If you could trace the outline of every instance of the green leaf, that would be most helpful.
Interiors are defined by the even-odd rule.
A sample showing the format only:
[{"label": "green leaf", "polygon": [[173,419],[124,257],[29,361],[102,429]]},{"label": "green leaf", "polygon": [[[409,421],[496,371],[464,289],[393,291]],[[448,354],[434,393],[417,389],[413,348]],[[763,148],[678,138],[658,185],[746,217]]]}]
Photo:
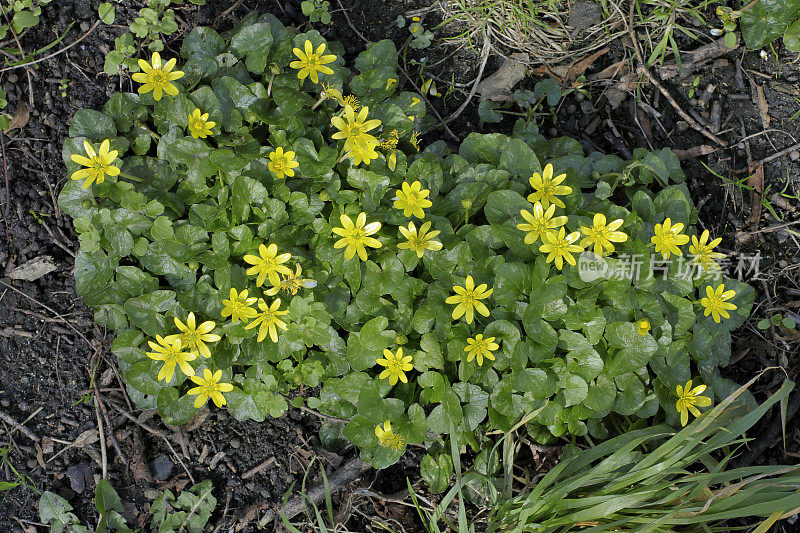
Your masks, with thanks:
[{"label": "green leaf", "polygon": [[451,457],[446,453],[440,453],[436,459],[432,455],[426,454],[423,458],[420,467],[420,473],[423,479],[429,486],[431,493],[438,494],[444,492],[450,485],[450,481],[453,471],[453,462]]},{"label": "green leaf", "polygon": [[69,136],[73,138],[85,137],[94,142],[100,142],[107,139],[114,139],[117,135],[117,130],[114,121],[107,115],[95,110],[89,109],[79,109],[73,116],[69,126]]},{"label": "green leaf", "polygon": [[568,374],[564,382],[563,392],[566,404],[564,405],[567,407],[580,404],[587,396],[588,392],[588,384],[582,377],[572,374]]},{"label": "green leaf", "polygon": [[627,373],[616,377],[614,380],[618,390],[617,399],[613,410],[621,415],[628,416],[633,414],[643,406],[646,398],[644,387],[639,377],[632,373]]},{"label": "green leaf", "polygon": [[784,44],[789,51],[795,53],[800,52],[800,19],[798,19],[788,28],[784,34],[783,40]]},{"label": "green leaf", "polygon": [[649,333],[641,336],[635,323],[628,322],[612,322],[607,325],[605,335],[610,348],[615,348],[620,350],[609,364],[608,373],[614,376],[638,370],[646,365],[658,347],[654,338]]},{"label": "green leaf", "polygon": [[187,423],[198,410],[194,407],[193,402],[196,396],[185,395],[179,398],[179,391],[174,387],[164,387],[158,394],[157,402],[159,414],[167,424],[174,426],[180,426]]},{"label": "green leaf", "polygon": [[513,176],[520,178],[530,178],[535,173],[541,173],[542,169],[541,164],[534,151],[523,141],[519,139],[511,139],[501,153],[499,164],[499,168],[506,170]]},{"label": "green leaf", "polygon": [[273,39],[269,24],[265,23],[258,23],[245,26],[231,38],[230,50],[239,58],[245,57],[245,64],[249,71],[258,74],[262,74],[266,66]]},{"label": "green leaf", "polygon": [[470,133],[462,143],[459,149],[459,155],[471,163],[489,163],[493,165],[499,165],[502,153],[510,141],[507,136],[500,134],[486,134]]},{"label": "green leaf", "polygon": [[115,20],[115,9],[113,5],[109,2],[103,2],[98,8],[98,13],[99,17],[104,24],[113,24]]},{"label": "green leaf", "polygon": [[95,507],[99,513],[106,514],[111,510],[122,512],[123,510],[122,504],[120,498],[108,480],[103,479],[95,486],[95,496],[94,501]]},{"label": "green leaf", "polygon": [[150,293],[135,298],[131,298],[126,301],[124,306],[126,313],[133,324],[140,328],[149,336],[163,335],[166,331],[166,318],[165,313],[174,311],[177,304],[174,291],[166,290],[157,290]]}]

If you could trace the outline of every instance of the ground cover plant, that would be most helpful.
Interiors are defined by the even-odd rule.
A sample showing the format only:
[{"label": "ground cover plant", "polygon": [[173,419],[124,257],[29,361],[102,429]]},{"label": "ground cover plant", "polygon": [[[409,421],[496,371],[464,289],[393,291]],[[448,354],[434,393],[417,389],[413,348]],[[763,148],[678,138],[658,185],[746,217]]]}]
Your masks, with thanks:
[{"label": "ground cover plant", "polygon": [[423,444],[430,452],[423,469],[428,479],[449,479],[446,438],[479,451],[488,433],[510,430],[525,414],[535,412],[526,429],[540,443],[567,435],[604,439],[626,420],[660,419],[676,425],[736,388],[717,371],[730,357],[730,333],[748,317],[754,291],[747,285],[721,275],[716,239],[694,229],[697,215],[672,152],[638,150],[633,161],[596,154],[585,156],[579,144],[568,138],[544,139],[533,125],[520,120],[512,136],[470,134],[454,154],[440,141],[420,152],[417,138],[428,122],[420,95],[397,90],[396,51],[391,41],[376,42],[355,59],[353,74],[341,59],[341,48],[313,31],[295,35],[271,15],[252,15],[224,35],[198,27],[183,42],[180,61],[154,53],[150,61],[139,60],[138,93],[115,93],[101,111],[80,110],[72,121],[62,155],[72,178],[59,195],[60,207],[74,218],[81,245],[75,269],[77,291],[95,311],[95,321],[118,334],[113,344],[132,399],[142,408],[155,407],[168,424],[184,424],[211,400],[241,419],[263,420],[304,402],[330,418],[321,429],[322,442],[351,441],[376,468],[394,463],[410,444]]}]

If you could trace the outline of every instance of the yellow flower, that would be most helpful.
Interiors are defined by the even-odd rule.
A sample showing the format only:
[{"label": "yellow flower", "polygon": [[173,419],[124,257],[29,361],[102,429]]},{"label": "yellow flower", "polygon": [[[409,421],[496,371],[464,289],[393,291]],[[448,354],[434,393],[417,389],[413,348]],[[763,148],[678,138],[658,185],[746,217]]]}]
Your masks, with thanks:
[{"label": "yellow flower", "polygon": [[637,332],[641,335],[647,335],[647,334],[651,328],[651,325],[648,319],[642,319],[637,322]]},{"label": "yellow flower", "polygon": [[154,100],[159,101],[162,97],[162,91],[174,97],[178,95],[178,90],[171,82],[179,79],[184,76],[184,72],[180,71],[172,71],[178,61],[174,58],[168,60],[162,67],[161,58],[158,52],[153,52],[150,65],[142,59],[138,59],[138,63],[143,72],[132,74],[133,80],[143,84],[138,90],[139,94],[152,91]]},{"label": "yellow flower", "polygon": [[530,185],[534,188],[534,192],[528,195],[527,200],[532,203],[540,202],[545,210],[552,203],[559,207],[564,208],[565,204],[556,196],[571,194],[572,188],[568,186],[560,185],[566,177],[566,173],[553,177],[553,165],[548,163],[545,167],[542,174],[534,173],[530,179]]},{"label": "yellow flower", "polygon": [[226,317],[230,316],[233,324],[237,324],[240,320],[246,323],[257,315],[257,311],[250,306],[258,300],[254,297],[248,297],[248,290],[243,290],[237,294],[237,290],[231,287],[229,295],[229,300],[222,300],[223,308],[221,312],[222,317]]},{"label": "yellow flower", "polygon": [[427,198],[431,192],[427,189],[422,190],[422,184],[418,181],[414,181],[410,186],[406,181],[401,185],[401,189],[396,190],[396,198],[394,202],[394,209],[402,210],[405,217],[415,216],[421,219],[425,217],[424,208],[432,207],[432,202]]},{"label": "yellow flower", "polygon": [[258,306],[261,311],[254,320],[245,327],[245,329],[250,329],[255,327],[260,324],[257,340],[257,342],[261,342],[266,336],[268,332],[272,341],[276,343],[278,338],[276,327],[280,328],[285,331],[287,327],[286,323],[277,317],[288,314],[288,310],[280,311],[279,308],[281,303],[281,299],[277,298],[270,307],[263,299],[258,299]]},{"label": "yellow flower", "polygon": [[386,86],[386,90],[388,90],[392,87],[393,87],[397,84],[398,80],[394,78],[388,78],[387,81]]},{"label": "yellow flower", "polygon": [[200,355],[208,359],[211,355],[209,347],[204,343],[209,342],[218,342],[221,338],[219,335],[211,333],[215,327],[215,322],[211,321],[207,321],[197,326],[194,312],[188,314],[186,325],[178,317],[174,317],[174,322],[176,326],[183,334],[171,335],[165,339],[170,340],[176,338],[180,339],[182,347],[189,348],[191,354]]},{"label": "yellow flower", "polygon": [[466,320],[467,324],[471,324],[473,320],[474,312],[475,311],[484,316],[489,316],[489,310],[481,300],[489,297],[492,293],[494,289],[487,289],[487,284],[482,284],[475,288],[473,276],[467,276],[464,287],[454,286],[453,289],[456,294],[447,298],[445,303],[452,304],[457,304],[452,313],[452,318],[455,320],[459,319],[462,315],[466,315]]},{"label": "yellow flower", "polygon": [[334,245],[335,249],[346,247],[345,254],[345,259],[352,259],[357,253],[361,260],[367,260],[366,246],[376,248],[380,248],[382,245],[380,241],[369,236],[377,233],[380,229],[382,225],[378,222],[373,222],[366,225],[366,213],[364,211],[358,215],[355,225],[350,217],[344,214],[340,216],[342,227],[332,229],[333,233],[342,237]]},{"label": "yellow flower", "polygon": [[546,260],[549,263],[555,261],[556,266],[560,271],[563,267],[564,260],[571,265],[575,265],[576,261],[572,254],[582,252],[583,248],[580,245],[574,244],[580,237],[580,232],[573,232],[567,235],[563,226],[558,234],[555,231],[545,234],[546,242],[539,247],[539,252],[548,253]]},{"label": "yellow flower", "polygon": [[309,76],[311,80],[315,84],[319,83],[318,73],[329,74],[333,74],[333,70],[325,65],[336,60],[338,56],[332,55],[323,55],[326,47],[326,44],[320,44],[315,51],[310,40],[306,40],[304,44],[305,53],[298,48],[293,48],[293,53],[300,59],[291,62],[290,67],[300,70],[297,75],[298,79],[303,80]]},{"label": "yellow flower", "polygon": [[296,294],[301,288],[313,288],[317,286],[317,282],[311,279],[304,279],[300,278],[302,272],[302,268],[300,264],[296,264],[296,273],[283,274],[283,280],[278,284],[265,291],[265,295],[270,296],[275,296],[281,290],[283,290],[289,294],[292,295]]},{"label": "yellow flower", "polygon": [[279,147],[269,154],[268,168],[274,173],[278,179],[282,179],[287,176],[292,178],[295,174],[293,169],[299,166],[299,164],[295,159],[295,152],[291,151],[284,152],[283,147]]},{"label": "yellow flower", "polygon": [[553,203],[545,212],[541,203],[535,202],[532,214],[526,210],[521,210],[521,215],[528,222],[517,224],[517,228],[522,231],[527,232],[524,240],[525,244],[533,244],[541,238],[544,244],[546,235],[556,229],[566,224],[568,217],[564,216],[553,217],[556,207]]},{"label": "yellow flower", "polygon": [[707,389],[706,385],[699,385],[692,389],[692,380],[689,380],[686,385],[685,388],[679,385],[675,386],[678,398],[676,405],[677,410],[681,416],[681,425],[684,426],[688,423],[689,415],[689,410],[696,417],[700,417],[700,412],[696,407],[707,407],[711,405],[712,401],[709,397],[699,395]]},{"label": "yellow flower", "polygon": [[262,286],[268,277],[271,285],[278,285],[280,282],[279,274],[291,274],[291,270],[282,263],[288,262],[291,257],[291,253],[277,254],[277,245],[273,243],[268,247],[263,244],[259,245],[259,252],[260,256],[250,255],[245,255],[243,259],[249,264],[255,265],[247,269],[246,274],[249,275],[257,274],[256,283],[258,287]]},{"label": "yellow flower", "polygon": [[654,231],[655,235],[651,237],[651,241],[655,246],[655,251],[662,254],[664,260],[669,259],[671,254],[682,255],[682,251],[677,247],[689,243],[689,236],[680,233],[684,228],[684,223],[671,224],[671,219],[667,218],[663,224],[656,224]]},{"label": "yellow flower", "polygon": [[188,117],[188,126],[190,134],[196,139],[199,138],[205,138],[212,134],[212,130],[216,125],[216,123],[208,120],[209,116],[209,113],[202,113],[197,107]]},{"label": "yellow flower", "polygon": [[90,142],[84,141],[84,148],[88,157],[77,154],[71,154],[72,161],[88,168],[81,169],[76,171],[71,175],[71,179],[76,180],[86,179],[82,186],[85,189],[89,187],[95,182],[99,184],[103,182],[106,175],[113,176],[119,175],[120,169],[112,164],[118,156],[118,150],[109,150],[110,146],[110,141],[106,139],[100,145],[99,153],[96,153]]},{"label": "yellow flower", "polygon": [[399,249],[409,249],[417,253],[418,258],[422,258],[426,250],[440,250],[442,247],[442,242],[431,240],[439,234],[439,230],[428,232],[432,223],[429,221],[424,223],[418,232],[412,220],[410,221],[407,228],[399,227],[399,231],[408,241],[397,245]]},{"label": "yellow flower", "polygon": [[405,372],[413,371],[412,359],[412,355],[404,356],[402,347],[398,347],[396,354],[387,349],[383,350],[383,358],[377,358],[376,363],[386,367],[379,376],[379,379],[388,379],[391,386],[395,385],[399,381],[406,383],[408,382]]},{"label": "yellow flower", "polygon": [[164,362],[156,380],[163,380],[169,383],[173,378],[176,365],[180,367],[181,371],[187,376],[192,376],[196,373],[193,368],[188,362],[194,360],[198,357],[194,354],[182,352],[182,344],[180,339],[176,338],[165,338],[156,334],[156,342],[148,341],[149,345],[154,352],[147,352],[146,355],[151,359]]},{"label": "yellow flower", "polygon": [[378,154],[374,146],[370,145],[362,146],[357,145],[347,152],[348,157],[352,158],[354,166],[357,166],[363,162],[368,165],[374,159],[378,158]]},{"label": "yellow flower", "polygon": [[581,241],[580,245],[585,248],[593,244],[595,256],[596,255],[601,257],[605,255],[607,249],[609,254],[614,252],[614,242],[618,243],[627,241],[628,235],[621,231],[617,231],[623,224],[623,219],[617,219],[607,224],[605,215],[601,213],[596,213],[593,218],[593,226],[589,227],[581,226],[580,230],[586,237]]},{"label": "yellow flower", "polygon": [[367,120],[369,111],[369,107],[365,106],[356,114],[355,109],[350,105],[346,105],[344,109],[344,118],[337,116],[333,116],[330,123],[340,131],[333,134],[331,138],[339,140],[345,139],[344,150],[350,151],[357,147],[365,152],[369,147],[374,148],[380,144],[378,140],[368,132],[380,126],[382,121],[375,119]]},{"label": "yellow flower", "polygon": [[403,445],[403,440],[401,436],[394,433],[392,430],[390,421],[386,420],[382,428],[380,424],[376,425],[375,432],[379,442],[380,446],[396,450],[400,450]]},{"label": "yellow flower", "polygon": [[726,301],[735,296],[736,292],[733,290],[724,291],[724,284],[720,284],[716,289],[712,289],[710,285],[706,285],[706,296],[700,300],[701,305],[705,308],[704,316],[711,314],[713,319],[716,323],[720,323],[720,316],[727,318],[731,318],[727,310],[735,310],[737,306]]},{"label": "yellow flower", "polygon": [[698,263],[707,271],[720,268],[714,259],[724,258],[725,254],[713,251],[721,242],[721,238],[717,238],[708,243],[709,231],[704,229],[699,240],[694,235],[691,237],[692,243],[689,248],[689,252],[693,257],[693,262]]},{"label": "yellow flower", "polygon": [[396,155],[399,138],[402,132],[398,132],[398,129],[393,129],[389,134],[389,136],[385,139],[381,140],[380,144],[380,148],[388,154],[387,161],[387,166],[393,171],[395,170],[397,157]]},{"label": "yellow flower", "polygon": [[463,350],[468,353],[467,362],[470,362],[477,357],[478,366],[482,366],[484,357],[494,362],[495,358],[491,351],[497,350],[500,346],[494,342],[495,337],[484,338],[482,334],[478,334],[473,338],[468,338],[467,340],[468,346]]},{"label": "yellow flower", "polygon": [[409,141],[416,150],[418,152],[420,151],[419,138],[419,134],[418,132],[414,132],[409,140]]},{"label": "yellow flower", "polygon": [[194,402],[194,407],[199,408],[206,404],[210,397],[217,407],[222,407],[227,403],[222,393],[233,391],[233,385],[228,383],[219,383],[222,376],[222,370],[218,370],[212,374],[211,370],[207,368],[203,372],[203,377],[196,376],[192,376],[191,380],[199,386],[193,388],[188,391],[188,395],[198,395]]}]

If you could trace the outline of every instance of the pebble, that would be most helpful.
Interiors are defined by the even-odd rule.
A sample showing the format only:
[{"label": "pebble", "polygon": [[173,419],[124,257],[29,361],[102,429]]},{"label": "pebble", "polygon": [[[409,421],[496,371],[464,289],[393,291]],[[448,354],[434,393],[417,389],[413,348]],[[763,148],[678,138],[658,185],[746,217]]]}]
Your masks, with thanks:
[{"label": "pebble", "polygon": [[689,126],[689,125],[686,121],[680,120],[682,121],[678,121],[676,125],[679,132],[684,132],[688,130]]},{"label": "pebble", "polygon": [[32,469],[36,467],[37,465],[37,461],[34,459],[28,459],[26,462],[27,467],[30,469]]},{"label": "pebble", "polygon": [[554,137],[559,135],[559,130],[556,128],[554,127],[549,130],[549,134]]},{"label": "pebble", "polygon": [[799,158],[800,160],[800,151],[796,150],[795,150],[791,152],[790,152],[789,156],[792,161],[797,161]]},{"label": "pebble", "polygon": [[82,32],[86,32],[89,30],[90,26],[90,25],[88,22],[84,21],[80,23],[80,27]]},{"label": "pebble", "polygon": [[10,401],[6,399],[3,399],[0,403],[4,408],[8,408],[10,405]]},{"label": "pebble", "polygon": [[150,464],[153,472],[154,478],[159,481],[165,481],[170,477],[174,464],[163,454],[161,454]]},{"label": "pebble", "polygon": [[152,500],[154,500],[160,496],[162,492],[158,490],[153,488],[148,488],[144,490],[144,495],[147,499]]},{"label": "pebble", "polygon": [[29,403],[23,400],[18,403],[18,408],[23,411],[28,411],[29,407]]},{"label": "pebble", "polygon": [[234,438],[230,440],[229,445],[234,449],[239,449],[241,445],[241,441],[237,438]]}]

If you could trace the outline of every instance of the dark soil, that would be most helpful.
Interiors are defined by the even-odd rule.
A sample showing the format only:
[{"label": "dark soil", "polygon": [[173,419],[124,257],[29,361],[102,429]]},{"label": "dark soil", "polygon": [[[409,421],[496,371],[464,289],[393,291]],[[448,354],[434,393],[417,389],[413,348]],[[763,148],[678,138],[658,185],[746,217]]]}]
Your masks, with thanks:
[{"label": "dark soil", "polygon": [[[98,430],[98,418],[108,418],[125,463],[109,440],[106,476],[130,505],[132,519],[141,528],[153,489],[178,489],[211,477],[219,503],[211,525],[253,531],[261,513],[246,513],[279,502],[292,483],[300,480],[313,456],[333,470],[344,458],[321,449],[317,435],[318,418],[294,409],[283,419],[242,423],[215,409],[181,429],[164,426],[153,413],[141,413],[129,405],[108,349],[113,338],[94,324],[92,313],[75,293],[72,271],[77,244],[69,218],[58,210],[55,199],[67,178],[60,154],[70,118],[80,108],[100,108],[114,91],[130,87],[130,79],[103,74],[103,58],[143,3],[129,0],[117,5],[116,26],[100,25],[77,46],[32,68],[0,73],[12,109],[25,103],[31,114],[26,125],[3,135],[4,164],[0,178],[3,222],[0,226],[0,262],[5,274],[35,257],[51,256],[58,269],[33,282],[0,280],[0,411],[32,432],[36,442],[3,420],[0,441],[8,444],[8,462],[39,491],[52,490],[67,498],[82,521],[94,527],[93,486],[102,476],[100,442],[67,447],[82,435]],[[626,157],[637,147],[687,149],[711,144],[714,153],[684,160],[687,179],[703,223],[714,235],[722,235],[724,251],[762,255],[759,276],[744,276],[758,289],[753,321],[740,331],[728,377],[742,383],[763,367],[780,364],[797,380],[797,332],[783,329],[758,330],[755,321],[778,312],[796,318],[800,289],[797,280],[799,242],[791,227],[773,227],[796,220],[800,201],[773,194],[800,194],[800,152],[790,151],[764,165],[764,197],[770,200],[775,213],[764,207],[760,220],[751,218],[750,192],[715,177],[708,168],[731,180],[747,180],[747,167],[795,143],[800,133],[800,119],[791,118],[800,107],[796,58],[777,45],[778,58],[739,50],[707,63],[693,76],[673,78],[663,84],[681,106],[704,117],[718,100],[721,107],[721,138],[732,146],[723,150],[691,128],[683,128],[674,108],[649,85],[642,85],[642,97],[660,116],[661,127],[650,112],[637,111],[632,94],[614,110],[604,95],[604,84],[590,84],[591,98],[567,96],[554,116],[540,120],[544,134],[574,136],[589,148]],[[177,8],[180,31],[166,44],[175,56],[181,36],[197,25],[210,25],[222,32],[253,9],[270,10],[285,23],[298,27],[307,23],[298,1],[209,0],[206,6]],[[95,23],[100,0],[59,0],[45,8],[41,24],[20,40],[25,50],[37,50],[61,34],[70,22],[77,22],[57,49],[75,41]],[[343,0],[351,23],[366,40],[392,39],[401,49],[409,31],[394,24],[397,16],[427,5],[426,1]],[[400,61],[418,85],[419,64],[435,65],[425,72],[461,83],[472,82],[480,60],[468,46],[451,56],[452,49],[438,40],[428,50],[410,51]],[[36,490],[22,486],[0,494],[0,531],[31,531],[38,519]],[[799,457],[800,423],[790,417],[785,450],[778,440],[780,433],[762,432],[769,437],[752,463],[788,463]],[[404,491],[406,475],[417,481],[419,454],[409,454],[400,465],[364,479],[374,490],[392,494]],[[328,39],[342,41],[351,59],[365,46],[336,3],[332,1],[333,25],[315,25]],[[412,514],[376,499],[364,508],[372,515],[404,523],[411,532]],[[475,100],[450,127],[459,138],[481,127]],[[467,87],[446,99],[431,99],[443,117],[453,112],[463,100]],[[620,44],[586,73],[596,72],[630,52]],[[756,97],[761,86],[771,123],[765,131]],[[756,394],[762,397],[778,388],[778,378],[757,384]],[[697,101],[709,83],[717,86],[707,107]],[[514,121],[485,126],[485,131],[508,131]],[[433,12],[422,20],[429,29],[442,19]],[[686,93],[696,74],[700,79],[694,100]],[[484,77],[498,68],[500,59],[490,58]],[[0,475],[2,482],[15,480],[8,464]],[[270,459],[275,461],[251,476],[246,473]],[[749,137],[749,162],[745,146],[736,145],[745,135]],[[537,79],[528,77],[518,87],[531,87]],[[355,521],[350,528],[369,528],[364,521]],[[104,402],[96,408],[95,386]],[[61,80],[67,80],[66,96],[62,96]],[[432,141],[442,134],[437,131],[423,140]],[[437,38],[452,30],[439,30]]]}]

